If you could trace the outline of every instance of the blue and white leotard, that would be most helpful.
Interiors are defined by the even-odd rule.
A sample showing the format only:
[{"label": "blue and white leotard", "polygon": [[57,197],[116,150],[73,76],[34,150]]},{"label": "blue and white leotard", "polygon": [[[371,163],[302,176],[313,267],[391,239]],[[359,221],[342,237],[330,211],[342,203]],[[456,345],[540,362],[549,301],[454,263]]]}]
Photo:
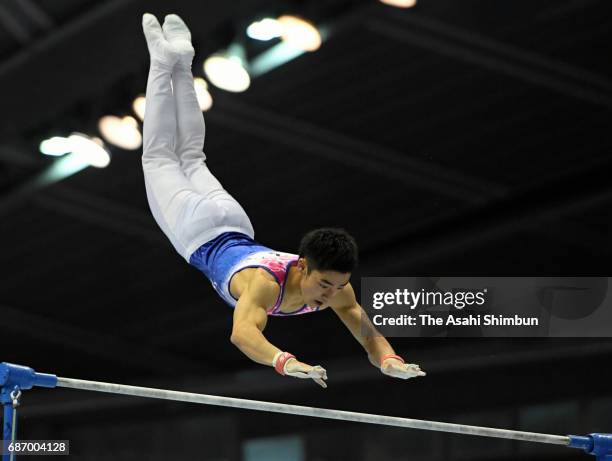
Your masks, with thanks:
[{"label": "blue and white leotard", "polygon": [[273,250],[254,241],[250,236],[237,232],[226,232],[201,246],[190,256],[189,263],[199,269],[210,281],[214,289],[229,306],[235,307],[237,301],[231,294],[229,290],[232,277],[238,272],[247,268],[260,267],[266,270],[276,279],[280,287],[279,295],[274,305],[267,311],[268,315],[277,316],[295,315],[318,311],[319,307],[304,305],[298,310],[289,313],[281,312],[280,308],[283,298],[287,273],[289,269],[298,259],[297,255]]}]

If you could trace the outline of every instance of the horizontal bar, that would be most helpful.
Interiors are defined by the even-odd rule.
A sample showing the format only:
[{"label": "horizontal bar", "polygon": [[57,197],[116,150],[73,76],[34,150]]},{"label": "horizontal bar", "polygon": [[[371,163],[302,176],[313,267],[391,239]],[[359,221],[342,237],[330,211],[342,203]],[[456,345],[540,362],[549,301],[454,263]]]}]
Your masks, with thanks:
[{"label": "horizontal bar", "polygon": [[177,401],[252,410],[330,419],[399,427],[499,438],[562,445],[568,446],[570,437],[545,434],[456,424],[413,419],[344,411],[243,399],[167,390],[91,381],[57,377],[57,387],[70,388],[91,391]]}]

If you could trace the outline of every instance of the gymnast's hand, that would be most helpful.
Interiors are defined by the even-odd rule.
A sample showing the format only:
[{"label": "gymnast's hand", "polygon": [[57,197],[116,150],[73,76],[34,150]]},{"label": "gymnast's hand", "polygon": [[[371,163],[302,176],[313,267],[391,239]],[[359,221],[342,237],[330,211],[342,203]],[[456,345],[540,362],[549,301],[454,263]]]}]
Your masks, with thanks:
[{"label": "gymnast's hand", "polygon": [[311,366],[301,362],[296,359],[295,356],[287,352],[278,352],[274,358],[272,364],[278,373],[285,376],[289,376],[304,379],[313,379],[318,384],[324,388],[328,387],[325,381],[327,378],[327,374],[325,369],[318,365],[316,366]]},{"label": "gymnast's hand", "polygon": [[324,388],[328,387],[325,381],[327,378],[326,370],[319,365],[313,366],[300,362],[293,358],[286,363],[285,370],[285,375],[305,379],[313,379],[318,384]]},{"label": "gymnast's hand", "polygon": [[407,379],[426,375],[417,364],[407,364],[398,356],[385,356],[381,363],[381,372],[386,375],[389,376],[402,379]]}]

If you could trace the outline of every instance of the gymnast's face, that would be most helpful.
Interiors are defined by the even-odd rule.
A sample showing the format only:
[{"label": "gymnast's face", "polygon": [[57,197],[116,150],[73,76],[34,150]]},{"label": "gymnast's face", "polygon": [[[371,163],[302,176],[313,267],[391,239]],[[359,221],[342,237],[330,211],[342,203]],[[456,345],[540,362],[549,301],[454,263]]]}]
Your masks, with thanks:
[{"label": "gymnast's face", "polygon": [[350,273],[342,273],[334,271],[326,271],[312,270],[308,273],[307,262],[302,257],[298,262],[298,267],[302,272],[300,287],[305,304],[312,306],[324,307],[329,305],[331,300],[341,291],[346,287],[350,279]]}]

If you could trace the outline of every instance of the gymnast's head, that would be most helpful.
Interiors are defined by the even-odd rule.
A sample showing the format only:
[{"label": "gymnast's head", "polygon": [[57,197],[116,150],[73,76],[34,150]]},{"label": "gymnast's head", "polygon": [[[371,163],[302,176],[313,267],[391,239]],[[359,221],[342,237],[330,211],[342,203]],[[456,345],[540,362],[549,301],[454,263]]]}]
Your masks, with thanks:
[{"label": "gymnast's head", "polygon": [[299,249],[299,258],[297,262],[297,268],[302,274],[300,285],[303,297],[306,304],[314,306],[324,306],[329,305],[330,300],[335,296],[348,284],[350,277],[358,262],[358,247],[353,237],[343,229],[337,228],[321,228],[310,231],[302,238]]}]

